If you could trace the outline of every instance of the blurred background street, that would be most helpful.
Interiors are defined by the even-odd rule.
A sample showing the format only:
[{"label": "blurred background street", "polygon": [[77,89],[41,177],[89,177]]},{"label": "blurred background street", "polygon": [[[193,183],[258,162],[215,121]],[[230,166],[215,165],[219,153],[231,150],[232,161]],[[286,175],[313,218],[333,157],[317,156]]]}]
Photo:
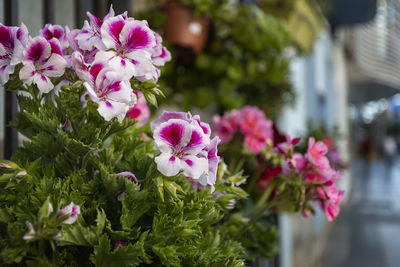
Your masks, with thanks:
[{"label": "blurred background street", "polygon": [[329,240],[321,262],[321,267],[335,267],[339,266],[370,267],[380,266],[385,267],[397,267],[399,262],[400,237],[400,159],[396,157],[391,164],[382,160],[376,160],[371,162],[366,160],[359,160],[352,163],[351,168],[352,177],[354,178],[351,196],[348,203],[343,209],[341,215],[334,224],[328,239]]}]

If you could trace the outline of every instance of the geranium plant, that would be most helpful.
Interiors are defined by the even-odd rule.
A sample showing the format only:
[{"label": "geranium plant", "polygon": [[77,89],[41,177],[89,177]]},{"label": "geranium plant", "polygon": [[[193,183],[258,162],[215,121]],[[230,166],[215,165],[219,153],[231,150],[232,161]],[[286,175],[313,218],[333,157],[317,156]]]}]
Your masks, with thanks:
[{"label": "geranium plant", "polygon": [[336,187],[336,183],[341,176],[340,172],[332,168],[331,164],[327,157],[328,149],[325,143],[316,140],[311,136],[308,140],[308,147],[304,153],[297,152],[295,145],[299,143],[300,138],[293,138],[281,134],[271,120],[267,119],[264,113],[256,107],[246,106],[241,109],[227,112],[222,116],[215,116],[213,133],[221,139],[221,146],[220,153],[228,164],[228,170],[233,172],[243,169],[244,175],[248,177],[247,181],[240,186],[249,194],[250,198],[245,201],[239,202],[233,213],[247,216],[254,222],[261,222],[265,218],[264,224],[258,229],[261,233],[254,235],[260,246],[245,246],[252,255],[269,257],[277,251],[272,247],[268,250],[263,249],[263,238],[268,237],[272,240],[274,234],[273,219],[274,214],[280,211],[301,212],[305,217],[314,212],[314,203],[317,203],[326,214],[328,220],[332,220],[340,213],[339,205],[343,197],[344,192]]},{"label": "geranium plant", "polygon": [[[217,153],[218,137],[211,138],[210,127],[196,116],[185,113],[165,113],[149,127],[146,121],[150,114],[145,100],[156,105],[155,96],[163,94],[156,84],[162,65],[171,58],[159,35],[151,30],[146,21],[139,21],[122,14],[116,16],[112,8],[102,20],[88,13],[90,21],[86,21],[82,29],[70,29],[56,25],[46,25],[38,37],[31,37],[23,24],[19,27],[10,27],[0,24],[0,82],[9,90],[17,90],[20,110],[14,125],[27,139],[10,160],[0,160],[0,262],[2,266],[88,266],[92,264],[99,266],[243,266],[244,249],[241,243],[232,238],[232,232],[238,232],[243,225],[224,219],[230,203],[247,195],[234,182],[243,178],[238,174],[231,174],[220,167]],[[217,196],[213,190],[224,192]]]}]

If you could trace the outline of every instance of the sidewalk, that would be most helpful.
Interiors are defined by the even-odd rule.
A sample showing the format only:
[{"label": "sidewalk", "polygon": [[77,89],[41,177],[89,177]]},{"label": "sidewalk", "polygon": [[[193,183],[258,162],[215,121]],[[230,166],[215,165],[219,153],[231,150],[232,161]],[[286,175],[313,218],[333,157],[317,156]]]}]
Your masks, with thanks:
[{"label": "sidewalk", "polygon": [[353,191],[349,203],[343,208],[341,213],[332,229],[326,250],[322,259],[322,263],[320,267],[396,267],[400,266],[400,160],[397,158],[391,166],[380,160],[372,162],[362,161],[355,161],[351,167],[353,179]]}]

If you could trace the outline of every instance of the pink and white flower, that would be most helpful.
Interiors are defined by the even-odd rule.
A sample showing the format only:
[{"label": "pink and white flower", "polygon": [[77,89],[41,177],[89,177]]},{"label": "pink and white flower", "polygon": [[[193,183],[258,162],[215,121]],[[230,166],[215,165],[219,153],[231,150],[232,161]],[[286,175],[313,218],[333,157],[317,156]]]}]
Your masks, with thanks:
[{"label": "pink and white flower", "polygon": [[26,221],[27,227],[28,225],[29,232],[23,236],[23,239],[28,242],[31,241],[35,240],[37,236],[36,237],[36,232],[32,224],[28,221]]},{"label": "pink and white flower", "polygon": [[155,158],[158,170],[163,174],[167,176],[175,176],[181,171],[186,176],[199,181],[203,185],[215,185],[216,173],[219,158],[217,155],[217,146],[219,142],[219,138],[215,138],[211,141],[210,139],[209,126],[201,122],[198,116],[191,117],[190,113],[176,112],[164,112],[160,118],[151,124],[154,134],[154,139],[157,149],[162,153]]},{"label": "pink and white flower", "polygon": [[81,49],[78,43],[77,38],[80,32],[80,30],[74,29],[69,32],[67,37],[72,56],[71,55],[67,55],[66,57],[68,62],[69,67],[73,68],[73,64],[71,63],[73,56],[73,54],[78,53],[82,57],[82,61],[86,64],[90,64],[94,61],[95,57],[95,56],[99,50],[95,47],[94,48],[93,46],[91,50],[87,50]]},{"label": "pink and white flower", "polygon": [[171,60],[171,56],[170,52],[165,48],[167,47],[162,46],[162,39],[160,35],[158,33],[154,32],[154,33],[156,44],[153,48],[153,50],[151,56],[153,64],[157,66],[164,66],[166,62],[170,61]]},{"label": "pink and white flower", "polygon": [[102,19],[100,19],[93,15],[89,12],[86,12],[90,20],[90,23],[85,20],[84,25],[81,31],[76,35],[75,40],[77,40],[80,49],[88,51],[92,51],[94,47],[98,49],[105,49],[102,39],[100,31],[101,25],[102,27],[103,22],[109,18],[114,17],[115,14],[113,8],[111,6],[107,15]]},{"label": "pink and white flower", "polygon": [[127,112],[136,102],[136,97],[131,88],[130,83],[126,78],[126,73],[122,70],[106,61],[102,60],[97,60],[97,53],[95,62],[90,67],[88,73],[87,80],[83,83],[92,100],[99,105],[98,111],[103,118],[108,121],[115,117],[121,122],[125,117]]},{"label": "pink and white flower", "polygon": [[5,84],[9,79],[9,75],[14,73],[15,66],[22,62],[23,56],[24,47],[26,44],[28,36],[28,32],[26,27],[22,22],[20,27],[11,27],[5,26],[0,23],[0,85]]},{"label": "pink and white flower", "polygon": [[81,212],[80,210],[80,206],[75,204],[72,201],[71,203],[58,212],[58,216],[60,217],[69,214],[69,217],[64,221],[62,222],[65,224],[72,224],[77,221],[78,216]]},{"label": "pink and white flower", "polygon": [[46,24],[44,28],[40,30],[40,35],[49,41],[53,39],[53,38],[57,39],[60,43],[62,51],[66,50],[69,46],[68,38],[67,37],[69,33],[69,28],[66,26],[65,28],[59,25]]},{"label": "pink and white flower", "polygon": [[129,180],[134,183],[138,183],[138,181],[135,175],[132,173],[128,171],[124,171],[126,172],[121,172],[116,174],[116,180],[119,180],[120,177],[123,177]]},{"label": "pink and white flower", "polygon": [[130,72],[132,76],[139,77],[149,80],[154,80],[158,74],[152,62],[152,50],[156,43],[154,33],[148,26],[147,22],[130,19],[126,19],[121,15],[120,15],[106,19],[100,28],[103,43],[108,51],[99,51],[105,59],[117,61],[121,66],[123,68]]},{"label": "pink and white flower", "polygon": [[210,143],[207,147],[202,150],[206,152],[205,157],[208,161],[208,173],[204,173],[204,174],[200,176],[199,181],[200,184],[204,186],[209,185],[211,186],[213,192],[214,190],[214,186],[216,182],[217,178],[217,174],[218,166],[220,158],[218,155],[218,151],[217,149],[218,145],[220,142],[220,138],[217,136],[212,139]]},{"label": "pink and white flower", "polygon": [[39,36],[30,40],[27,45],[24,55],[23,66],[19,74],[20,79],[26,84],[31,85],[32,83],[36,84],[39,90],[43,93],[47,93],[54,88],[54,86],[49,77],[59,77],[63,75],[67,64],[66,60],[59,54],[61,50],[58,40],[53,39],[49,42],[44,38]]}]

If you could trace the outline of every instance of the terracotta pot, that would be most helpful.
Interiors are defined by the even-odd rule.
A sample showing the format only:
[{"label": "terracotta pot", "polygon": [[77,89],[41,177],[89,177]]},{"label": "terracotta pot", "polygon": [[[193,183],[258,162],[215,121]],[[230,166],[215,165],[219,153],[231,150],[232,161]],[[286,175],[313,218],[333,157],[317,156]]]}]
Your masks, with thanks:
[{"label": "terracotta pot", "polygon": [[208,18],[202,17],[195,17],[192,9],[184,7],[177,1],[168,1],[165,6],[167,13],[166,26],[165,24],[164,37],[172,44],[179,45],[185,47],[191,47],[196,54],[201,53],[204,47],[206,39],[208,35],[208,31],[210,22]]}]

